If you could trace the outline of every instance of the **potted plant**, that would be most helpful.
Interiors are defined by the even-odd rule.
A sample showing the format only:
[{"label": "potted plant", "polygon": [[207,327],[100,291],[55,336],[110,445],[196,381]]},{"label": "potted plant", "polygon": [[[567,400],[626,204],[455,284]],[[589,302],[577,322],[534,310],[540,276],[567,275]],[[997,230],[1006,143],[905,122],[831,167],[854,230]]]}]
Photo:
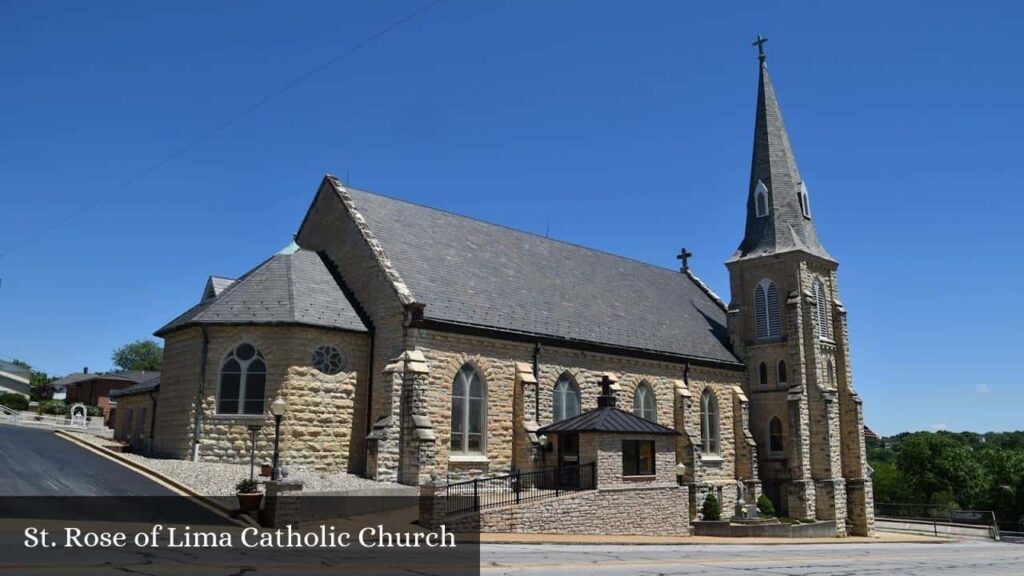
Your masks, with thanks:
[{"label": "potted plant", "polygon": [[263,495],[259,490],[259,485],[257,481],[253,479],[244,479],[236,484],[236,491],[239,503],[239,508],[242,513],[251,513],[258,512]]}]

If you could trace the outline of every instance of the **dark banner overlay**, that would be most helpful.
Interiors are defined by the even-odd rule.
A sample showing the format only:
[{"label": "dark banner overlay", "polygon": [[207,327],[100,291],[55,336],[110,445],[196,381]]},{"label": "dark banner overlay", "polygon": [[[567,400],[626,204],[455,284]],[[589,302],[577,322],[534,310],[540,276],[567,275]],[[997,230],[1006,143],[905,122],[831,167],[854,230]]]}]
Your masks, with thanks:
[{"label": "dark banner overlay", "polygon": [[[477,533],[456,533],[443,524],[429,530],[416,523],[422,503],[418,497],[301,496],[293,501],[299,522],[279,527],[263,527],[236,516],[224,515],[202,500],[183,497],[123,497],[0,497],[0,574],[58,574],[67,576],[113,574],[177,575],[182,574],[357,574],[480,575],[480,553]],[[459,527],[473,526],[475,522],[460,517]],[[232,499],[217,499],[222,504],[234,503]]]}]

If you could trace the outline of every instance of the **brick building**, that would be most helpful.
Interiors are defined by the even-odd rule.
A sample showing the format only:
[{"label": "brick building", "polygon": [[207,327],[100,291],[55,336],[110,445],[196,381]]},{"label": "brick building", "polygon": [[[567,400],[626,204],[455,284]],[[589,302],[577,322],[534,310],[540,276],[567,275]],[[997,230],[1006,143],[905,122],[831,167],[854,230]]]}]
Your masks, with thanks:
[{"label": "brick building", "polygon": [[[741,485],[754,498],[763,490],[785,515],[835,520],[839,533],[871,534],[871,485],[866,473],[861,406],[851,381],[845,311],[838,297],[836,263],[818,240],[805,182],[800,178],[765,63],[761,63],[745,236],[730,260],[731,302],[723,303],[689,268],[684,251],[679,272],[356,189],[325,176],[296,235],[297,248],[277,254],[238,280],[210,277],[199,304],[156,332],[167,341],[153,449],[178,458],[241,462],[248,459],[248,424],[263,425],[256,447],[260,459],[270,456],[272,433],[269,403],[279,395],[290,403],[283,427],[282,457],[286,463],[352,471],[379,479],[412,484],[532,470],[546,462],[538,430],[597,408],[602,378],[613,378],[618,405],[677,434],[657,438],[658,457],[674,460],[658,474],[680,469],[690,510],[697,510],[711,492],[731,511]],[[551,457],[560,465],[587,457],[579,445],[564,444]]]}]

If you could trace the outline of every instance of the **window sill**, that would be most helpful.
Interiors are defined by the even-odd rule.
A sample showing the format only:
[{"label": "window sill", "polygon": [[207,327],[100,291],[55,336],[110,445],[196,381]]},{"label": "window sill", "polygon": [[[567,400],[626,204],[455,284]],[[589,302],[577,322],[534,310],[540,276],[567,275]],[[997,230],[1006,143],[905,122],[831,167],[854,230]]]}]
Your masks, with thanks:
[{"label": "window sill", "polygon": [[262,414],[213,414],[210,419],[217,420],[232,420],[255,421],[264,421],[268,418]]},{"label": "window sill", "polygon": [[766,461],[785,461],[786,459],[785,454],[781,452],[777,453],[769,453],[766,457]]},{"label": "window sill", "polygon": [[622,478],[623,481],[652,481],[657,479],[657,476],[652,474],[653,475],[623,475]]},{"label": "window sill", "polygon": [[484,455],[453,455],[449,457],[449,462],[458,463],[489,463],[490,459]]},{"label": "window sill", "polygon": [[724,459],[720,455],[714,454],[715,455],[708,454],[710,455],[703,455],[700,460],[702,464],[713,466],[719,466],[724,463]]}]

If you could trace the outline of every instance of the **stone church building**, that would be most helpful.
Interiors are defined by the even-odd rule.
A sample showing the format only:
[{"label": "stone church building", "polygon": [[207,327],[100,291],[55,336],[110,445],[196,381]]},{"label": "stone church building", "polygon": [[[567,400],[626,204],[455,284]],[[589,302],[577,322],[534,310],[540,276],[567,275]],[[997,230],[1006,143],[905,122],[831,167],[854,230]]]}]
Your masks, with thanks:
[{"label": "stone church building", "polygon": [[[330,176],[324,178],[295,237],[295,246],[273,256],[238,279],[210,277],[198,304],[155,333],[165,339],[165,358],[152,441],[155,453],[185,459],[248,463],[250,425],[262,426],[256,445],[259,460],[269,458],[274,433],[269,403],[281,396],[289,405],[282,424],[281,458],[286,465],[341,470],[411,485],[536,469],[547,440],[537,429],[597,408],[603,378],[611,378],[618,407],[674,430],[675,467],[696,511],[711,492],[731,511],[740,492],[768,495],[782,516],[835,520],[840,534],[866,535],[873,532],[872,493],[864,449],[862,405],[852,385],[846,311],[839,298],[836,261],[819,241],[806,184],[799,174],[766,65],[761,61],[745,233],[737,251],[726,263],[730,274],[730,303],[722,302],[689,268],[684,250],[680,272],[353,188]],[[552,456],[559,467],[581,462],[580,447],[563,443]]]}]

